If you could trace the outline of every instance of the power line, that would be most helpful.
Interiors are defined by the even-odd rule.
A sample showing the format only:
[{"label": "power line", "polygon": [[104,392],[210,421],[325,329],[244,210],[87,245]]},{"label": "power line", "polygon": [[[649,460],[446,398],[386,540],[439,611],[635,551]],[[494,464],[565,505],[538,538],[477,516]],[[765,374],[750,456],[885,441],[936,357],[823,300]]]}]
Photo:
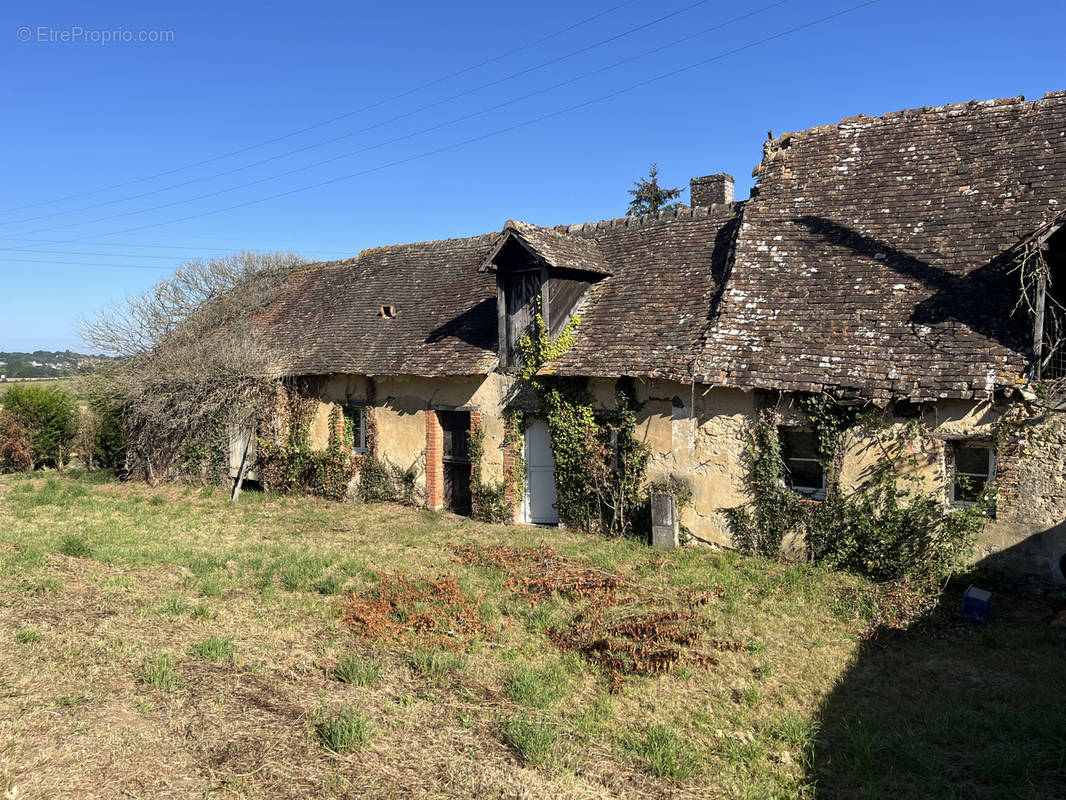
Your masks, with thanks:
[{"label": "power line", "polygon": [[102,234],[94,234],[62,241],[66,243],[82,241],[103,236],[113,236],[192,220],[247,207],[294,194],[300,193],[433,156],[488,139],[609,100],[639,88],[673,77],[758,46],[815,26],[880,2],[880,0],[867,0],[861,3],[726,51],[719,54],[629,85],[606,94],[542,115],[457,142],[363,170],[244,202],[196,214]]},{"label": "power line", "polygon": [[[229,251],[236,252],[262,248],[251,248],[247,244],[239,245],[223,245],[212,247],[185,245],[173,245],[132,243],[98,242],[99,246],[106,246],[159,249],[194,250],[208,251],[214,253],[221,251]],[[14,241],[41,244],[68,244],[70,240],[43,239],[0,236],[0,240],[7,241]],[[351,250],[310,249],[304,252],[344,255],[351,254]],[[270,250],[291,250],[290,244],[276,247],[265,247]],[[30,252],[26,249],[13,247],[0,249],[6,251]],[[201,237],[193,237],[194,240],[205,241],[224,241]]]},{"label": "power line", "polygon": [[203,160],[150,175],[97,189],[21,206],[3,209],[0,213],[7,213],[75,199],[149,181],[172,174],[212,163],[273,144],[328,125],[403,98],[451,79],[504,59],[543,43],[634,3],[636,0],[625,1],[569,25],[543,37],[514,49],[467,67],[452,72],[397,94],[285,134]]},{"label": "power line", "polygon": [[169,271],[174,268],[170,265],[147,265],[125,264],[106,264],[91,262],[65,261],[51,260],[35,260],[7,258],[0,258],[1,262],[9,262],[54,265],[65,265],[88,266],[103,268],[125,268],[159,270]]},{"label": "power line", "polygon": [[28,233],[34,234],[98,223],[146,213],[202,200],[286,177],[423,135],[521,102],[644,58],[782,5],[790,0],[779,0],[773,3],[703,29],[667,43],[582,74],[475,111],[419,130],[278,173],[199,195],[137,210],[116,213],[88,220],[66,223],[36,229]]},{"label": "power line", "polygon": [[[0,225],[15,225],[72,214],[147,197],[241,172],[297,154],[329,145],[416,115],[429,110],[577,56],[660,23],[705,4],[710,0],[697,0],[689,5],[632,28],[566,54],[479,85],[356,130],[276,154],[241,166],[157,188],[152,190],[62,211],[57,211],[14,220],[0,221]],[[50,230],[101,221],[121,216],[115,215],[108,217],[44,229]],[[763,11],[789,1],[780,0]],[[173,203],[191,202],[209,195]],[[125,212],[122,216],[146,212]],[[167,206],[157,206],[146,210],[154,210]],[[549,91],[559,84],[540,91]]]}]

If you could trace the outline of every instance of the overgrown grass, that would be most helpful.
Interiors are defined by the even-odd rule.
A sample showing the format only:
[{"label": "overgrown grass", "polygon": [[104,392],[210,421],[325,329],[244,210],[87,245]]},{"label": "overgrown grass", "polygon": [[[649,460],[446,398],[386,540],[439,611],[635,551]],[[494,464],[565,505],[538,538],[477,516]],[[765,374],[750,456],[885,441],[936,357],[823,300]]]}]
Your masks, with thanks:
[{"label": "overgrown grass", "polygon": [[692,777],[696,771],[698,763],[696,756],[683,744],[681,738],[673,727],[665,724],[659,724],[648,727],[641,735],[633,735],[629,741],[629,748],[645,761],[650,772],[654,775],[674,781],[685,781]]},{"label": "overgrown grass", "polygon": [[380,677],[380,668],[371,660],[357,656],[351,653],[344,653],[339,658],[336,666],[331,672],[331,677],[341,682],[364,687],[371,686],[377,683]]},{"label": "overgrown grass", "polygon": [[450,673],[461,671],[466,664],[466,660],[461,654],[453,652],[433,649],[420,649],[409,653],[407,657],[407,664],[417,674],[439,681],[447,677]]},{"label": "overgrown grass", "polygon": [[[231,795],[242,800],[300,795],[339,798],[365,792],[397,797],[424,794],[431,780],[444,796],[699,796],[764,798],[825,797],[1023,797],[1027,800],[1060,800],[1066,774],[1057,674],[1066,659],[1066,632],[1049,626],[1049,606],[997,592],[995,620],[984,630],[959,625],[956,593],[912,631],[863,639],[880,614],[878,594],[868,581],[806,565],[792,566],[695,547],[661,554],[632,541],[611,541],[567,531],[484,525],[445,514],[255,494],[232,505],[226,492],[101,481],[100,475],[0,476],[0,597],[11,658],[0,662],[0,698],[18,708],[19,726],[9,732],[4,756],[29,765],[44,751],[65,769],[20,772],[21,796],[116,795],[116,780],[136,794]],[[709,592],[714,598],[698,609],[713,624],[697,646],[718,662],[612,681],[607,671],[574,654],[561,654],[552,638],[590,601],[554,594],[533,605],[507,586],[508,569],[455,563],[454,545],[550,546],[576,562],[614,571],[684,611],[687,592]],[[425,581],[454,578],[488,629],[466,638],[447,623],[393,637],[359,634],[338,621],[338,591],[371,592],[390,573]],[[717,650],[710,638],[744,643],[741,650]]]},{"label": "overgrown grass", "polygon": [[168,653],[147,658],[142,666],[141,675],[142,681],[153,686],[161,691],[168,692],[174,688],[177,682],[177,675],[172,657]]},{"label": "overgrown grass", "polygon": [[519,753],[525,762],[534,766],[543,766],[552,760],[556,746],[556,732],[551,725],[533,719],[526,714],[522,713],[509,717],[500,724],[503,741]]},{"label": "overgrown grass", "polygon": [[508,696],[517,703],[541,709],[547,708],[566,696],[569,686],[569,677],[560,664],[553,662],[541,668],[536,668],[526,665],[517,666],[505,679],[504,683]]},{"label": "overgrown grass", "polygon": [[222,637],[212,636],[191,645],[188,650],[189,655],[215,662],[231,661],[235,658],[236,650],[232,636]]},{"label": "overgrown grass", "polygon": [[322,720],[316,724],[316,733],[323,747],[340,754],[351,753],[364,747],[369,743],[375,732],[370,720],[350,707],[346,707]]}]

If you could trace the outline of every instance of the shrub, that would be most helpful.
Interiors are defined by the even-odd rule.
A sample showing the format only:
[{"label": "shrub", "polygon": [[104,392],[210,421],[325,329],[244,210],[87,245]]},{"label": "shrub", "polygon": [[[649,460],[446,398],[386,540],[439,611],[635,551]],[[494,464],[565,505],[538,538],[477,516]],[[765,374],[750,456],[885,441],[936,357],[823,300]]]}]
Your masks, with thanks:
[{"label": "shrub", "polygon": [[78,414],[75,400],[70,394],[53,387],[44,387],[15,384],[5,394],[3,400],[4,407],[30,434],[33,462],[37,467],[46,466],[62,467],[66,460],[77,430]]},{"label": "shrub", "polygon": [[33,467],[32,441],[29,432],[12,413],[6,410],[0,409],[0,473],[30,471]]},{"label": "shrub", "polygon": [[502,723],[501,730],[503,741],[517,751],[527,763],[537,766],[547,763],[552,757],[554,752],[556,736],[555,730],[549,725],[531,719],[523,713],[511,717]]},{"label": "shrub", "polygon": [[374,735],[374,729],[370,720],[350,707],[344,707],[336,714],[319,722],[316,726],[316,731],[320,741],[324,747],[337,753],[349,753],[364,747]]},{"label": "shrub", "polygon": [[420,459],[405,469],[393,464],[386,459],[378,459],[368,455],[359,470],[359,495],[365,502],[395,502],[410,506],[420,505],[422,500],[418,484],[418,478],[422,471]]},{"label": "shrub", "polygon": [[883,441],[884,456],[871,478],[852,492],[845,492],[832,477],[823,502],[804,501],[784,484],[785,465],[772,417],[763,417],[755,427],[745,456],[746,478],[753,500],[749,505],[725,510],[736,547],[747,554],[777,557],[785,534],[802,531],[813,559],[831,567],[852,571],[880,581],[902,578],[943,578],[964,563],[987,516],[984,501],[963,509],[948,509],[939,495],[923,491],[916,478],[900,477],[914,457],[900,441]]}]

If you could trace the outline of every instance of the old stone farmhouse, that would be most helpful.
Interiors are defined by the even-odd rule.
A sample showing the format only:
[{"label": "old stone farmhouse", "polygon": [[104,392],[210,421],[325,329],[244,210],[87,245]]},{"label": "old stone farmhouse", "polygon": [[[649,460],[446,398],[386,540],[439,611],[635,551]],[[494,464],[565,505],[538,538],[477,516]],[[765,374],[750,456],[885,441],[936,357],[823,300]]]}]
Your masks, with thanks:
[{"label": "old stone farmhouse", "polygon": [[[919,477],[942,493],[945,504],[966,504],[987,481],[999,487],[994,520],[985,528],[979,556],[1016,574],[1062,584],[1066,555],[1066,439],[1054,413],[1040,413],[1039,381],[1066,376],[1062,337],[1066,286],[1066,92],[1031,101],[1020,98],[907,110],[875,118],[862,116],[765,141],[751,200],[734,202],[732,177],[714,174],[691,181],[691,207],[655,215],[547,228],[509,220],[497,234],[372,249],[346,261],[314,265],[294,275],[279,300],[256,316],[266,337],[321,401],[312,436],[324,443],[331,404],[343,402],[356,427],[355,449],[366,448],[369,429],[377,456],[400,466],[418,463],[427,505],[470,512],[469,430],[484,431],[486,477],[501,481],[522,454],[525,470],[516,516],[528,523],[556,524],[553,448],[547,428],[530,405],[521,436],[508,435],[507,407],[526,402],[515,389],[521,338],[539,310],[554,337],[577,315],[573,346],[544,366],[542,372],[584,379],[606,413],[613,407],[619,379],[635,380],[640,436],[652,449],[648,480],[672,477],[688,483],[694,496],[681,521],[700,540],[730,545],[722,510],[746,502],[743,450],[761,408],[777,408],[792,487],[817,503],[824,495],[828,468],[838,469],[843,488],[860,483],[877,457],[873,442],[850,433],[835,465],[823,463],[793,397],[819,392],[884,410],[901,437],[923,423],[908,445],[920,458]],[[1044,272],[1026,270],[1033,257],[1047,266]]]}]

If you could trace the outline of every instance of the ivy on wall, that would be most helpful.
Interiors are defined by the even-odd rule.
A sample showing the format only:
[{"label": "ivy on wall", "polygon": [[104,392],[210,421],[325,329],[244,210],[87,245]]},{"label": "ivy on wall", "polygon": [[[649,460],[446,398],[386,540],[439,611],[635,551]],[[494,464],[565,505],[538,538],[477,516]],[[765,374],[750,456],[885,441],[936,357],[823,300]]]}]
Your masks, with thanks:
[{"label": "ivy on wall", "polygon": [[584,530],[598,530],[614,535],[630,534],[642,516],[641,508],[648,501],[642,492],[650,449],[635,437],[637,404],[631,383],[620,382],[617,393],[616,412],[608,417],[597,414],[595,403],[584,379],[537,374],[544,364],[559,357],[573,345],[581,317],[575,316],[553,342],[542,317],[536,313],[532,329],[519,340],[524,362],[517,376],[536,393],[549,431],[554,458],[558,513],[563,523]]},{"label": "ivy on wall", "polygon": [[[963,566],[975,545],[978,532],[987,520],[994,487],[987,486],[981,501],[965,508],[949,508],[941,494],[924,489],[919,471],[919,457],[907,441],[926,433],[915,420],[896,433],[852,407],[831,408],[829,395],[800,400],[815,429],[827,473],[826,499],[818,502],[803,498],[786,486],[786,470],[777,430],[779,419],[775,411],[764,410],[751,433],[744,459],[750,503],[725,511],[736,546],[744,552],[771,557],[779,556],[785,536],[802,533],[809,553],[816,561],[883,580],[905,577],[941,579]],[[844,434],[859,423],[865,426],[867,435],[875,437],[882,454],[866,482],[846,492],[840,490],[838,452]]]}]

